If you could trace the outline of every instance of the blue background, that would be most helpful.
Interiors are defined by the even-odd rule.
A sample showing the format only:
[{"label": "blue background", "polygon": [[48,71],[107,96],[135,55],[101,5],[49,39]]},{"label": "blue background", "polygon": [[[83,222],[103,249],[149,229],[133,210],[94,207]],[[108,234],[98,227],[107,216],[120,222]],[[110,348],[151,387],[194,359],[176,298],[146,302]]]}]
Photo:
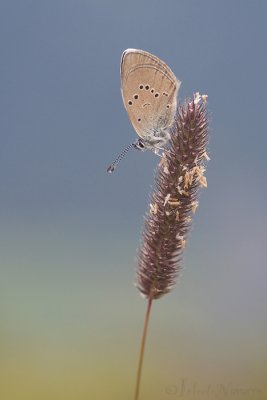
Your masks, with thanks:
[{"label": "blue background", "polygon": [[[140,48],[154,53],[166,62],[182,82],[179,96],[180,102],[198,91],[209,96],[211,138],[209,148],[210,160],[207,171],[208,189],[201,192],[200,201],[184,256],[182,276],[174,292],[153,304],[142,382],[142,398],[157,400],[178,398],[182,378],[186,380],[189,389],[196,382],[199,388],[215,384],[266,391],[265,372],[267,364],[266,339],[267,329],[266,306],[267,295],[266,270],[266,63],[266,1],[158,1],[82,0],[10,1],[0,0],[0,7],[0,305],[0,356],[1,396],[4,400],[69,399],[126,399],[132,397],[143,321],[146,304],[134,287],[137,248],[153,182],[154,169],[159,159],[150,152],[131,152],[112,176],[106,173],[106,167],[123,148],[134,140],[135,135],[121,100],[119,68],[121,53],[127,48]],[[182,395],[186,398],[198,398],[192,392]],[[175,392],[171,397],[168,387]]]}]

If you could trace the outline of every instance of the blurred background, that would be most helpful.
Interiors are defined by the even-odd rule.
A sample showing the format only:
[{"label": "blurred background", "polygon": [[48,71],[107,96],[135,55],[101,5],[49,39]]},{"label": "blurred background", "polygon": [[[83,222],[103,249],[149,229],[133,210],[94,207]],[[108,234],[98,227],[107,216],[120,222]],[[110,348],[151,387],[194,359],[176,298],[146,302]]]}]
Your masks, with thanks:
[{"label": "blurred background", "polygon": [[145,358],[140,399],[156,400],[213,398],[208,390],[218,387],[232,399],[266,399],[267,336],[266,229],[266,97],[266,1],[241,1],[115,0],[56,0],[36,1],[0,0],[0,188],[0,398],[4,400],[40,400],[131,399],[133,395],[140,341],[146,305],[134,286],[137,249],[158,159],[150,152],[131,152],[112,176],[105,171],[118,153],[136,137],[123,106],[120,91],[119,63],[122,51],[130,47],[143,49],[154,53],[167,63],[182,82],[179,96],[180,102],[198,91],[209,96],[211,138],[209,148],[210,160],[207,171],[208,189],[202,191],[183,262],[184,269],[175,291],[153,304]]}]

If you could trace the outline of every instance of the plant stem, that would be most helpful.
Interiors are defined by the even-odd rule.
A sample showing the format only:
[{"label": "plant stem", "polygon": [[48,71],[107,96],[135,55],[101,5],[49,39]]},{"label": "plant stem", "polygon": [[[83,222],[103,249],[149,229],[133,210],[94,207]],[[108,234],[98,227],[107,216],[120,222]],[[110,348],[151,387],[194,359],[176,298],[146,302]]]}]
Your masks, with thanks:
[{"label": "plant stem", "polygon": [[139,396],[140,383],[141,379],[143,361],[145,348],[146,340],[147,333],[149,320],[152,302],[152,298],[149,298],[148,300],[145,318],[142,338],[140,351],[139,360],[138,366],[136,383],[134,400],[138,400]]}]

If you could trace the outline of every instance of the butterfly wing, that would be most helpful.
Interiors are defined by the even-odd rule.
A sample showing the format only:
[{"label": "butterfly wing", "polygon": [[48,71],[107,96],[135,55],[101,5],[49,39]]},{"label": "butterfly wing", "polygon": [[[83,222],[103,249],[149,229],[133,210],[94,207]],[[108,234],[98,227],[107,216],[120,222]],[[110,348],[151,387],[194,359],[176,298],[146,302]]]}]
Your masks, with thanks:
[{"label": "butterfly wing", "polygon": [[172,125],[177,105],[177,95],[180,85],[180,83],[171,70],[164,62],[157,57],[142,50],[128,49],[122,54],[121,67],[121,86],[123,101],[131,122],[138,135],[143,139],[158,132],[168,128]]}]

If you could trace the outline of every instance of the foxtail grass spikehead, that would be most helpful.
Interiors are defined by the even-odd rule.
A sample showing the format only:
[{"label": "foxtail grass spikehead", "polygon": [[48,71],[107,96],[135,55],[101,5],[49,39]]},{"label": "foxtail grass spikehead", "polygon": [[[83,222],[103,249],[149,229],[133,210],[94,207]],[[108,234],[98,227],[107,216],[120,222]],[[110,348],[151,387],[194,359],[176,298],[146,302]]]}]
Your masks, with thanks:
[{"label": "foxtail grass spikehead", "polygon": [[184,105],[178,107],[177,114],[171,132],[171,138],[168,146],[162,157],[156,172],[155,187],[150,199],[149,209],[146,216],[138,258],[137,281],[136,285],[142,295],[150,300],[157,299],[170,292],[175,285],[181,266],[182,253],[186,245],[187,237],[193,216],[198,205],[198,192],[201,187],[207,187],[207,181],[204,175],[206,162],[209,158],[206,149],[208,142],[208,117],[206,109],[206,102],[207,96],[197,93],[192,100],[186,101]]}]

